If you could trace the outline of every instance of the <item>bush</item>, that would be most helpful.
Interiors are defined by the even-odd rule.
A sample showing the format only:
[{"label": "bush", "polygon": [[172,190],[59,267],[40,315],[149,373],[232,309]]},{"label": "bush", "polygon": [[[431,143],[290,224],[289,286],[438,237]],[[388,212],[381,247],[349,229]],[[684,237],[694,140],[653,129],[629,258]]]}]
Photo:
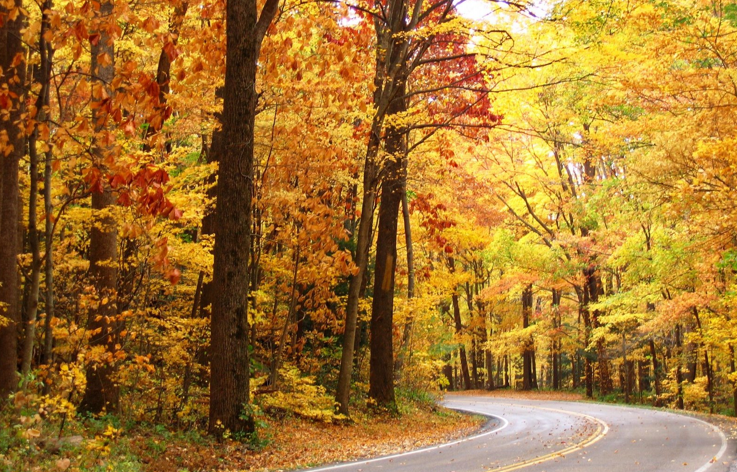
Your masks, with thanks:
[{"label": "bush", "polygon": [[335,414],[336,404],[333,397],[326,394],[325,388],[319,385],[315,385],[315,378],[311,376],[303,376],[297,367],[286,365],[279,370],[280,390],[272,393],[265,394],[260,397],[259,402],[264,411],[271,414],[291,414],[305,418],[323,422],[345,419],[343,415]]}]

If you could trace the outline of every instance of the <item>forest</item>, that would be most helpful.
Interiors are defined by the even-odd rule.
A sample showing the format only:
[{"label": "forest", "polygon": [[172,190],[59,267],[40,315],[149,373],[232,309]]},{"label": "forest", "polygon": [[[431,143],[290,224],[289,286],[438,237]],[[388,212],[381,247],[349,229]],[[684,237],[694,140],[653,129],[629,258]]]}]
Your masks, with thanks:
[{"label": "forest", "polygon": [[0,0],[0,469],[38,454],[38,436],[62,436],[63,429],[101,427],[89,466],[107,467],[105,441],[141,424],[254,443],[270,418],[288,415],[315,422],[349,422],[372,410],[400,416],[410,402],[431,400],[442,390],[541,390],[578,392],[591,399],[737,415],[737,230],[737,4],[730,0],[229,0]]}]

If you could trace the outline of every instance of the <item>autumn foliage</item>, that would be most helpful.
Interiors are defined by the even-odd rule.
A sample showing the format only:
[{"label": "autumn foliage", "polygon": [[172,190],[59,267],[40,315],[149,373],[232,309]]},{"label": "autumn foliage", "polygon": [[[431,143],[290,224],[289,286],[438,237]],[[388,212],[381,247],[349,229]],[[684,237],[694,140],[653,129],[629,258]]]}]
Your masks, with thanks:
[{"label": "autumn foliage", "polygon": [[[488,15],[467,11],[454,1],[256,2],[253,28],[264,41],[252,46],[254,87],[234,90],[225,73],[240,60],[227,47],[229,10],[223,0],[130,2],[0,1],[0,235],[0,392],[7,420],[27,443],[81,418],[115,418],[101,427],[95,443],[103,457],[107,441],[123,433],[120,424],[151,424],[256,442],[270,422],[298,418],[339,427],[352,412],[403,411],[402,402],[444,389],[552,389],[580,391],[590,397],[733,414],[737,400],[736,358],[737,184],[737,96],[732,79],[737,67],[737,6],[715,0],[661,2],[602,0],[534,5],[488,2]],[[238,376],[238,400],[224,408],[219,387],[229,375]],[[252,92],[253,124],[247,124],[238,96]],[[0,432],[0,462],[10,455],[10,440]]]}]

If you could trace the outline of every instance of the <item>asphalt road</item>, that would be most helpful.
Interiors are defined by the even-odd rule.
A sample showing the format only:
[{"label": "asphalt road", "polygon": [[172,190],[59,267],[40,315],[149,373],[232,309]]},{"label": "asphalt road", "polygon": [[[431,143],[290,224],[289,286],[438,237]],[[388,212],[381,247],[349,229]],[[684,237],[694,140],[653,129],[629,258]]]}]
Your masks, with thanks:
[{"label": "asphalt road", "polygon": [[656,410],[587,403],[521,400],[475,396],[454,396],[446,398],[445,406],[489,416],[491,420],[484,431],[474,436],[448,444],[380,458],[317,468],[310,471],[362,472],[375,471],[430,472],[522,471],[527,472],[677,472],[737,472],[737,465],[731,466],[737,457],[737,450],[716,427],[694,418]]}]

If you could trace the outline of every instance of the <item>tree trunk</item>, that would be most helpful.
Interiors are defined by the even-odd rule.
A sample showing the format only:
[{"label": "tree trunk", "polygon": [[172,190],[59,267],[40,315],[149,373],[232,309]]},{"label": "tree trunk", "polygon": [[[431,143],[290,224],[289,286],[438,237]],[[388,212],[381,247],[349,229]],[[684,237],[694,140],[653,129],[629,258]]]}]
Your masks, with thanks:
[{"label": "tree trunk", "polygon": [[[477,336],[478,328],[474,326],[471,330],[472,339],[471,340],[471,375],[472,381],[471,388],[476,389],[482,384],[479,381],[479,375],[478,371],[480,362],[480,358],[479,354],[480,350],[478,346]],[[473,300],[475,295],[474,288],[469,282],[465,282],[465,287],[466,299],[469,319],[473,320],[474,306]]]},{"label": "tree trunk", "polygon": [[[17,388],[17,331],[19,322],[17,257],[21,250],[18,228],[20,200],[19,179],[19,162],[24,153],[23,126],[18,124],[24,111],[25,79],[26,62],[22,60],[16,68],[12,66],[14,59],[18,56],[25,58],[21,31],[25,22],[21,0],[16,0],[12,3],[18,10],[18,16],[13,20],[8,19],[8,10],[0,5],[0,68],[3,72],[3,86],[16,97],[10,100],[8,119],[1,121],[0,130],[6,133],[8,140],[0,155],[1,166],[0,175],[0,232],[3,238],[0,248],[0,307],[0,354],[0,403]],[[17,75],[18,80],[7,80]]]},{"label": "tree trunk", "polygon": [[660,380],[660,368],[657,356],[657,353],[654,341],[651,337],[649,340],[650,353],[652,365],[653,375],[653,381],[655,389],[655,395],[654,406],[659,406],[662,393],[661,385]]},{"label": "tree trunk", "polygon": [[[53,241],[54,226],[53,217],[53,202],[51,189],[52,183],[52,173],[53,155],[51,149],[45,153],[44,176],[45,239],[45,257],[44,261],[45,281],[45,294],[44,347],[43,364],[50,365],[53,359],[53,332],[52,323],[55,313],[54,280]],[[45,384],[45,390],[46,390],[50,384]]]},{"label": "tree trunk", "polygon": [[622,388],[624,392],[625,398],[625,404],[630,402],[630,380],[628,364],[627,356],[626,335],[623,331],[622,333],[622,339],[623,367],[623,371],[624,375],[623,377]]},{"label": "tree trunk", "polygon": [[38,309],[40,276],[42,265],[40,250],[40,244],[37,209],[39,172],[38,171],[39,158],[36,146],[37,144],[38,131],[34,130],[29,139],[29,177],[30,181],[28,215],[28,239],[31,255],[30,280],[26,280],[28,291],[25,309],[25,329],[22,352],[21,375],[23,382],[22,388],[25,390],[31,367],[35,342],[36,324]]},{"label": "tree trunk", "polygon": [[[51,8],[51,0],[46,0],[41,7],[42,13],[42,20],[39,35],[39,46],[40,62],[36,74],[36,81],[42,85],[35,103],[35,116],[31,117],[37,121],[29,141],[29,167],[30,183],[28,221],[28,233],[30,250],[32,255],[30,288],[26,306],[26,316],[27,324],[24,342],[21,371],[25,382],[30,371],[34,348],[39,296],[40,273],[43,264],[40,253],[40,237],[38,228],[37,209],[39,171],[38,173],[39,157],[37,149],[38,129],[38,124],[47,122],[47,107],[49,103],[50,74],[51,70],[50,63],[52,52],[46,41],[46,36],[49,26],[48,12]],[[44,195],[50,195],[50,174],[45,179],[45,187]],[[46,171],[50,173],[51,149],[45,153],[48,168]],[[48,328],[47,333],[50,329],[50,320],[48,312],[46,316]],[[47,226],[50,220],[49,216],[51,209],[46,216]]]},{"label": "tree trunk", "polygon": [[[681,366],[682,354],[681,327],[680,323],[677,323],[675,327],[676,347],[677,350],[676,369],[677,397],[677,407],[680,409],[684,409],[683,390],[682,384],[683,378]],[[732,370],[734,373],[734,362],[733,357],[731,357],[732,363]],[[731,344],[729,349],[732,349]]]},{"label": "tree trunk", "polygon": [[278,346],[273,358],[271,370],[270,383],[272,388],[277,388],[278,378],[278,371],[281,366],[281,361],[287,338],[288,331],[295,313],[296,302],[298,293],[297,282],[300,259],[300,252],[301,246],[297,245],[294,256],[294,265],[292,277],[292,287],[288,312],[283,325]]},{"label": "tree trunk", "polygon": [[552,388],[556,390],[560,389],[560,365],[559,360],[560,346],[559,335],[558,331],[561,327],[559,306],[560,306],[561,293],[559,290],[553,289],[552,294],[552,301],[553,319],[555,336],[552,342],[553,347],[552,352]]},{"label": "tree trunk", "polygon": [[[704,357],[703,368],[707,378],[707,390],[709,398],[710,413],[714,413],[714,387],[713,370],[709,359],[708,348],[702,340],[701,346],[704,352]],[[693,306],[692,311],[699,331],[699,335],[703,338],[703,330],[698,309]]]},{"label": "tree trunk", "polygon": [[[388,23],[377,21],[376,30],[377,40],[373,103],[376,109],[372,122],[364,165],[362,209],[358,227],[358,233],[354,262],[358,270],[350,279],[346,308],[342,354],[336,396],[340,412],[347,415],[349,411],[350,383],[353,367],[358,307],[361,292],[365,281],[371,237],[375,200],[380,177],[377,160],[382,139],[385,118],[390,114],[390,107],[396,107],[395,99],[403,98],[404,93],[397,93],[399,89],[404,90],[406,82],[406,52],[407,38],[399,35],[405,31],[406,13],[402,0],[394,0],[387,3]],[[396,265],[396,258],[392,261],[385,260],[381,263]]]},{"label": "tree trunk", "polygon": [[[87,386],[82,402],[79,407],[80,411],[91,413],[110,412],[118,411],[119,389],[114,378],[116,370],[112,356],[115,351],[120,327],[117,318],[116,290],[117,282],[117,235],[116,224],[109,211],[116,201],[106,178],[108,170],[104,163],[110,156],[111,150],[100,142],[96,142],[93,148],[93,165],[99,169],[101,181],[98,188],[92,191],[92,206],[95,223],[91,229],[89,256],[90,262],[89,274],[96,291],[98,307],[89,314],[87,326],[89,332],[93,333],[90,339],[90,348],[103,346],[111,358],[94,359],[86,368]],[[100,8],[96,15],[99,40],[91,46],[91,69],[95,79],[92,87],[103,87],[110,96],[109,85],[114,77],[114,40],[110,36],[106,27],[112,21],[113,7],[112,1],[107,1],[100,4]],[[107,121],[109,117],[97,106],[93,106],[92,117],[96,133],[104,132],[108,127]],[[100,63],[99,58],[103,55],[108,55],[108,64]],[[101,101],[101,97],[93,100]]]},{"label": "tree trunk", "polygon": [[[378,213],[379,219],[376,248],[376,260],[371,322],[370,351],[371,349],[369,395],[380,406],[395,408],[395,401],[393,379],[393,312],[399,209],[406,180],[406,137],[404,129],[391,126],[386,131],[386,147],[387,155],[381,174],[382,179],[381,200]],[[404,82],[397,86],[397,95],[389,106],[388,115],[392,116],[406,111]]]},{"label": "tree trunk", "polygon": [[[406,172],[407,159],[406,155],[403,161],[405,170],[402,174],[403,178],[402,199],[402,212],[405,235],[406,254],[407,264],[407,298],[409,302],[414,298],[415,284],[414,257],[411,230],[407,191]],[[407,359],[411,357],[411,340],[414,321],[413,313],[410,311],[404,326],[401,347],[394,367],[396,375],[400,373]]]},{"label": "tree trunk", "polygon": [[[737,368],[735,364],[735,352],[734,345],[730,343],[729,347],[730,355],[730,371],[733,375],[737,372]],[[732,389],[733,411],[733,416],[737,416],[737,385],[732,381]]]},{"label": "tree trunk", "polygon": [[[463,388],[467,390],[471,388],[471,382],[467,358],[466,351],[464,343],[459,340],[459,351],[461,363],[461,367],[463,382]],[[463,329],[460,312],[460,308],[458,295],[454,292],[452,297],[455,331],[456,336],[461,337]],[[454,262],[452,258],[449,258],[449,264],[454,267]]]},{"label": "tree trunk", "polygon": [[[44,346],[42,362],[47,366],[51,364],[53,356],[53,335],[52,322],[55,315],[54,286],[53,237],[54,229],[52,189],[53,163],[53,153],[51,149],[45,151],[44,171],[45,255],[44,262],[45,284],[44,300],[45,306],[44,333]],[[40,97],[42,101],[42,108],[44,121],[48,122],[48,110],[43,109],[50,105],[51,69],[54,51],[51,45],[46,42],[45,34],[50,26],[49,12],[51,11],[53,4],[52,0],[45,0],[43,7],[41,31],[39,35],[39,49],[41,57],[42,91]],[[44,393],[47,394],[51,384],[47,383],[44,386]]]},{"label": "tree trunk", "polygon": [[[599,391],[602,396],[609,394],[613,389],[613,387],[609,365],[609,362],[606,356],[606,346],[603,338],[599,338],[596,344],[597,361],[599,384]],[[584,271],[586,278],[586,289],[589,294],[589,303],[597,303],[602,292],[602,286],[600,277],[596,267],[592,265]],[[587,308],[590,314],[590,323],[592,328],[595,329],[599,327],[599,310],[592,311]]]},{"label": "tree trunk", "polygon": [[453,367],[448,363],[450,360],[449,358],[443,360],[447,363],[445,363],[442,368],[442,372],[448,382],[448,390],[453,390],[454,381],[453,380]]},{"label": "tree trunk", "polygon": [[649,385],[647,381],[646,371],[647,369],[646,364],[643,360],[638,360],[637,364],[638,376],[638,388],[639,402],[642,402],[642,397],[644,391],[649,389]]},{"label": "tree trunk", "polygon": [[[532,371],[532,340],[526,336],[522,342],[523,348],[523,390],[532,390],[534,381]],[[533,298],[532,285],[527,285],[522,294],[522,320],[523,329],[529,328],[529,320],[532,310]]]},{"label": "tree trunk", "polygon": [[[583,320],[584,329],[583,330],[583,340],[584,372],[583,371],[585,391],[587,398],[593,398],[593,373],[592,356],[589,347],[590,334],[592,329],[591,316],[588,308],[589,300],[589,291],[586,285],[582,286],[576,286],[575,288],[578,299],[579,321]],[[574,388],[576,388],[576,383],[574,380]]]},{"label": "tree trunk", "polygon": [[[151,150],[150,139],[158,133],[163,126],[166,119],[171,113],[171,111],[167,104],[167,96],[170,90],[170,76],[172,59],[167,51],[167,46],[178,44],[179,33],[189,6],[188,0],[185,0],[180,3],[176,4],[170,21],[169,32],[169,37],[165,40],[166,42],[160,53],[157,67],[156,80],[159,87],[158,103],[155,107],[154,114],[149,121],[149,126],[146,131],[146,136],[147,140],[144,144],[145,150]],[[170,147],[169,142],[165,146],[168,152]]]},{"label": "tree trunk", "polygon": [[492,390],[495,388],[494,375],[494,371],[493,367],[494,363],[492,354],[489,349],[484,349],[484,363],[487,373],[487,381],[485,386],[487,390]]},{"label": "tree trunk", "polygon": [[251,433],[254,429],[254,422],[250,412],[249,326],[248,313],[250,285],[249,259],[251,247],[251,204],[253,196],[254,130],[257,97],[256,82],[257,65],[262,40],[277,11],[278,0],[267,0],[259,17],[256,0],[227,1],[226,20],[226,68],[223,97],[222,130],[222,144],[219,155],[213,158],[219,162],[215,219],[216,227],[212,289],[216,295],[212,302],[211,331],[211,366],[209,428],[210,433],[220,437],[227,431],[231,433]]},{"label": "tree trunk", "polygon": [[396,257],[396,247],[398,211],[401,200],[402,178],[401,179],[402,166],[401,161],[403,154],[398,154],[389,157],[389,161],[385,166],[385,174],[382,185],[381,203],[379,209],[379,220],[376,251],[376,266],[370,330],[370,377],[369,396],[375,400],[378,405],[393,407],[395,402],[393,383],[393,310]]},{"label": "tree trunk", "polygon": [[[376,167],[375,160],[378,149],[370,144],[364,165],[363,194],[361,217],[358,222],[358,234],[354,262],[357,267],[357,271],[350,279],[346,305],[346,314],[339,377],[336,392],[336,401],[339,405],[339,412],[345,415],[349,415],[350,383],[353,369],[358,309],[358,304],[367,266],[369,249],[371,241],[370,234],[373,220],[376,178]],[[378,133],[374,139],[373,132],[371,141],[376,141],[375,146],[378,146]]]}]

